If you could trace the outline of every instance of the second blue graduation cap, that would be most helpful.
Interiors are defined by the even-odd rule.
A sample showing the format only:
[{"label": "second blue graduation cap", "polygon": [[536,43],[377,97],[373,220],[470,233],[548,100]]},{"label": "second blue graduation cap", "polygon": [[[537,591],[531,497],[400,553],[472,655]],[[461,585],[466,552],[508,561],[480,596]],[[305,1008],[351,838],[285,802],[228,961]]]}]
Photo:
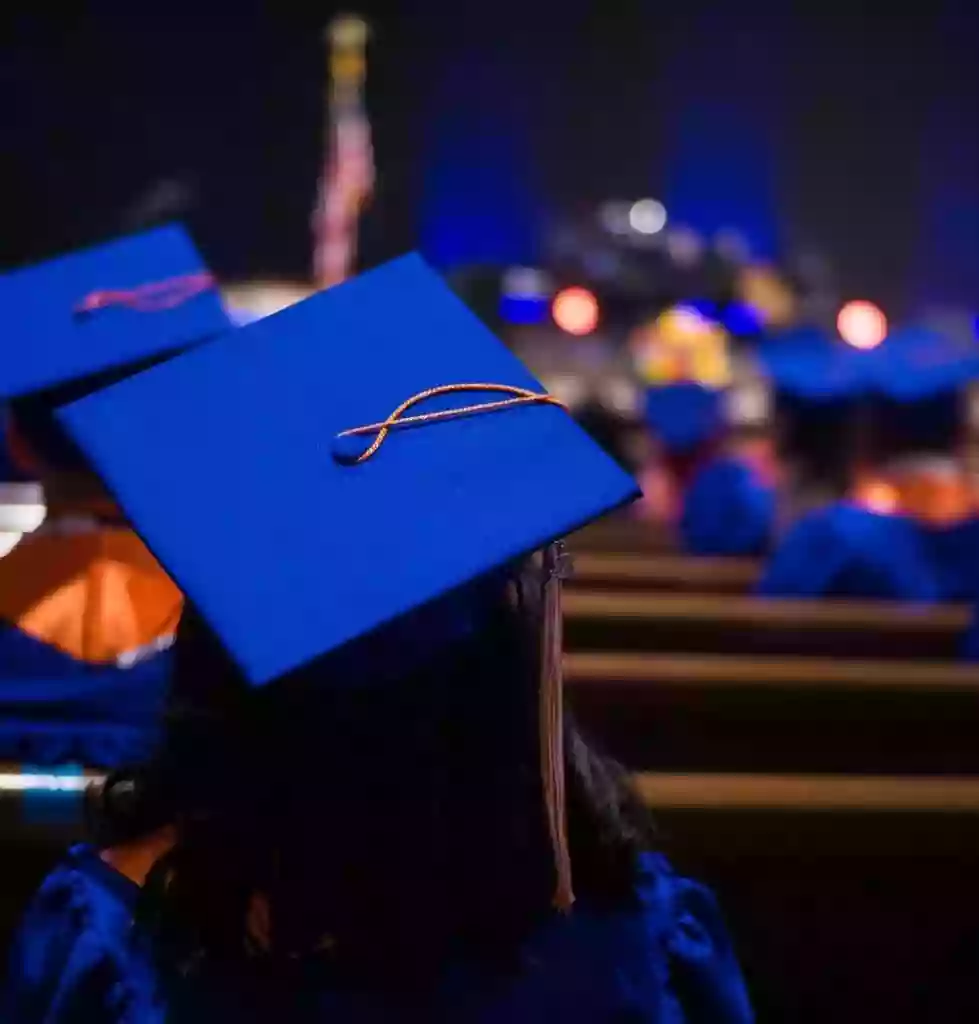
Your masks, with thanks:
[{"label": "second blue graduation cap", "polygon": [[118,239],[0,276],[0,307],[3,311],[6,343],[0,366],[0,401],[7,401],[93,376],[118,367],[140,365],[231,327],[212,278],[186,231],[175,225]]},{"label": "second blue graduation cap", "polygon": [[[154,553],[203,615],[252,685],[263,685],[512,562],[638,496],[635,483],[560,407],[537,398],[543,389],[420,258],[410,255],[324,293],[84,399],[62,410],[61,417]],[[423,421],[385,433],[376,428],[408,400],[440,388],[403,412]],[[459,408],[521,398],[494,411],[458,415]],[[355,461],[377,441],[373,455]]]},{"label": "second blue graduation cap", "polygon": [[0,308],[3,312],[6,344],[0,366],[0,402],[16,404],[18,432],[27,438],[31,448],[51,466],[74,469],[78,457],[51,419],[53,408],[96,387],[231,328],[212,278],[188,234],[175,224],[80,250],[0,276]]}]

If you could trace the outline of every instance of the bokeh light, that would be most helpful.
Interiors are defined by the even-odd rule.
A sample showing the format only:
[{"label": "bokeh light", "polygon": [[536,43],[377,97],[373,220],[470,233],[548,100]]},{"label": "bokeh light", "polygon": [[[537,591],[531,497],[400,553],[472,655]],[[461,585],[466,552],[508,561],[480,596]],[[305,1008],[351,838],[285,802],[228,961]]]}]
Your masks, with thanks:
[{"label": "bokeh light", "polygon": [[628,235],[632,229],[630,223],[630,206],[628,202],[618,201],[608,201],[601,206],[599,213],[599,218],[605,230],[614,235]]},{"label": "bokeh light", "polygon": [[868,301],[859,300],[846,303],[841,309],[837,318],[837,329],[842,339],[848,344],[856,348],[865,350],[875,348],[885,339],[888,329],[886,317],[880,308]]},{"label": "bokeh light", "polygon": [[315,291],[309,285],[284,281],[254,281],[227,285],[222,288],[222,301],[233,323],[240,327],[274,314],[309,297]]},{"label": "bokeh light", "polygon": [[636,201],[631,207],[629,213],[629,225],[635,232],[645,235],[654,235],[663,230],[667,222],[667,212],[665,206],[657,200],[647,198]]},{"label": "bokeh light", "polygon": [[577,336],[584,336],[590,334],[597,328],[599,320],[599,304],[594,294],[587,289],[580,287],[569,287],[558,292],[552,303],[552,314],[555,324],[565,332]]},{"label": "bokeh light", "polygon": [[654,386],[693,381],[712,388],[726,387],[731,381],[731,372],[727,333],[722,326],[690,306],[677,306],[664,311],[654,319],[634,330],[629,339],[630,351],[639,376],[646,384]]},{"label": "bokeh light", "polygon": [[857,503],[873,513],[881,515],[891,515],[897,513],[899,509],[899,497],[896,488],[888,482],[881,480],[871,480],[863,483],[859,486],[857,496]]},{"label": "bokeh light", "polygon": [[689,269],[693,267],[701,260],[703,253],[703,242],[698,233],[689,227],[679,226],[668,232],[666,236],[666,249],[670,259],[677,266],[684,269]]},{"label": "bokeh light", "polygon": [[793,289],[776,268],[763,262],[756,262],[743,267],[738,274],[737,281],[738,297],[745,307],[751,310],[762,326],[772,329],[786,328],[796,319],[798,302]]},{"label": "bokeh light", "polygon": [[500,319],[513,324],[535,324],[544,322],[547,317],[549,305],[549,291],[553,288],[547,275],[538,269],[530,267],[511,267],[503,274],[499,308]]}]

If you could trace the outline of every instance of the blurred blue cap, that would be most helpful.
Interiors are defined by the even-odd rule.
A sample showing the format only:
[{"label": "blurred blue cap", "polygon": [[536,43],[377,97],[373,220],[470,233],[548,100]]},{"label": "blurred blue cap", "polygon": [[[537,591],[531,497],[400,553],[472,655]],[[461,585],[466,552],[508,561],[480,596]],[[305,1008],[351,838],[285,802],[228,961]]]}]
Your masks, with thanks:
[{"label": "blurred blue cap", "polygon": [[[433,387],[476,383],[543,393],[539,384],[419,257],[407,256],[63,408],[58,415],[152,550],[211,627],[250,683],[260,686],[457,591],[637,496],[635,482],[556,405],[534,400],[479,414],[450,415],[463,406],[509,400],[493,390],[440,394],[415,404],[405,415],[451,414],[413,426],[340,438],[345,431],[382,422],[406,401]],[[373,441],[381,442],[372,456],[356,461]]]},{"label": "blurred blue cap", "polygon": [[0,399],[8,401],[15,418],[16,433],[49,469],[74,470],[84,468],[85,460],[53,419],[53,408],[231,327],[207,267],[185,231],[177,226],[169,226],[118,240],[0,276],[0,308],[5,308],[8,343],[0,369]]},{"label": "blurred blue cap", "polygon": [[8,342],[0,366],[0,401],[43,391],[129,365],[140,365],[227,329],[230,324],[204,262],[186,232],[178,226],[169,226],[76,252],[0,276],[0,306],[5,312],[5,334]]},{"label": "blurred blue cap", "polygon": [[873,384],[873,372],[870,366],[873,353],[852,348],[830,334],[814,326],[802,326],[778,334],[766,340],[758,349],[759,359],[775,390],[790,398],[813,403],[834,401],[858,397],[869,392]]},{"label": "blurred blue cap", "polygon": [[668,452],[684,453],[715,437],[724,428],[724,394],[719,390],[708,388],[696,382],[677,382],[647,389],[645,407],[647,424]]},{"label": "blurred blue cap", "polygon": [[912,403],[955,392],[979,376],[979,344],[972,338],[962,340],[925,326],[910,325],[893,331],[876,350],[871,351],[875,388],[883,396],[899,402]]}]

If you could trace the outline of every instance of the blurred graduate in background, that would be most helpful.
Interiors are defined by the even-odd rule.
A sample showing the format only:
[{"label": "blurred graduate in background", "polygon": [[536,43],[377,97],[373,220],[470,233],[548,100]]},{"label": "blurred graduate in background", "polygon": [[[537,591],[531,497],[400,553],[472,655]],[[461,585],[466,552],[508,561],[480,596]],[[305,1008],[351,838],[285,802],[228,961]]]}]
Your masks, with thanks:
[{"label": "blurred graduate in background", "polygon": [[811,332],[790,348],[783,338],[768,344],[765,355],[775,388],[786,397],[782,438],[794,490],[786,495],[785,534],[768,563],[758,589],[764,594],[799,597],[838,596],[921,601],[954,600],[973,596],[979,573],[979,527],[975,514],[976,502],[963,465],[961,443],[964,433],[964,388],[977,374],[977,354],[968,346],[957,346],[935,332],[908,327],[893,333],[875,348],[864,351],[848,347],[832,337]]},{"label": "blurred graduate in background", "polygon": [[967,431],[969,388],[979,377],[979,348],[973,338],[958,339],[952,333],[917,324],[895,330],[876,353],[876,388],[871,400],[868,465],[857,494],[858,501],[881,512],[906,518],[915,523],[934,576],[940,601],[973,600],[979,593],[979,497],[966,465],[965,440]]},{"label": "blurred graduate in background", "polygon": [[699,555],[749,555],[762,553],[770,541],[774,517],[773,465],[766,445],[734,436],[730,430],[728,400],[733,377],[731,341],[723,327],[691,306],[670,309],[633,334],[630,345],[638,373],[647,385],[645,408],[648,426],[659,451],[643,484],[647,493],[664,493],[661,512],[677,524],[680,544],[686,552]]},{"label": "blurred graduate in background", "polygon": [[167,657],[183,603],[181,594],[126,522],[84,456],[55,421],[56,408],[229,327],[209,274],[189,238],[176,227],[151,231],[14,272],[0,278],[0,304],[6,313],[9,344],[0,371],[0,394],[6,403],[8,449],[21,474],[42,483],[48,516],[37,531],[25,536],[0,562],[0,756],[15,761],[110,766],[144,754],[155,735],[166,682]]},{"label": "blurred graduate in background", "polygon": [[852,349],[830,333],[814,326],[799,326],[766,339],[759,352],[774,398],[774,424],[781,476],[776,525],[777,542],[757,587],[760,593],[773,596],[810,597],[825,596],[931,598],[928,575],[922,567],[913,532],[902,523],[881,522],[871,510],[852,504],[852,492],[864,442],[862,431],[869,380],[867,373],[868,353]]},{"label": "blurred graduate in background", "polygon": [[[60,417],[193,604],[180,624],[169,726],[159,754],[140,769],[110,778],[101,794],[99,848],[79,847],[45,882],[24,922],[7,975],[6,1020],[41,1021],[545,1021],[749,1022],[752,1018],[740,972],[714,900],[653,850],[649,821],[618,769],[594,755],[562,714],[560,589],[564,558],[553,540],[636,498],[637,487],[420,260],[409,256],[66,407]],[[298,510],[288,535],[260,548],[249,540],[284,472],[292,481]]]}]

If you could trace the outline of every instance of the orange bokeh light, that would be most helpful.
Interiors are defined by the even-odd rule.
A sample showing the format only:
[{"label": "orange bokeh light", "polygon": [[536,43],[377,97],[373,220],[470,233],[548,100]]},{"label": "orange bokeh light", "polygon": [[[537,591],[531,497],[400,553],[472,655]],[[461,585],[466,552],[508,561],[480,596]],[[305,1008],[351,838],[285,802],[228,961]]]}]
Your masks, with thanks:
[{"label": "orange bokeh light", "polygon": [[565,332],[577,336],[584,336],[590,334],[597,328],[599,320],[599,306],[596,296],[585,288],[571,287],[562,290],[555,296],[552,305],[552,314],[555,324]]},{"label": "orange bokeh light", "polygon": [[841,338],[852,347],[865,350],[875,348],[885,339],[888,329],[887,319],[882,311],[873,303],[866,301],[852,301],[845,304],[839,312],[837,320],[837,328]]}]

